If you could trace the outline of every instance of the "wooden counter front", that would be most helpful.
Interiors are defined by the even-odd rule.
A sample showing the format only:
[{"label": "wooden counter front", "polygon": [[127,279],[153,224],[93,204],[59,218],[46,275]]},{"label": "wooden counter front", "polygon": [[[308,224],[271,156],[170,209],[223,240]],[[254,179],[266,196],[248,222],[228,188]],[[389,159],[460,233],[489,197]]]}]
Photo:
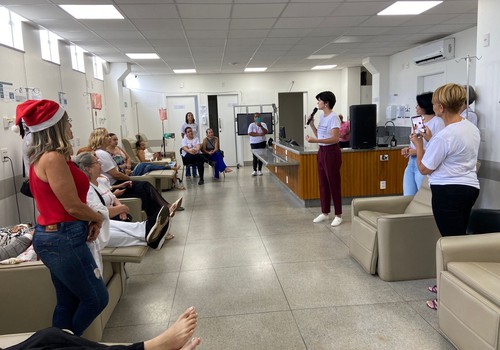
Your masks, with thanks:
[{"label": "wooden counter front", "polygon": [[[341,182],[342,197],[355,197],[385,195],[402,195],[403,181],[403,176],[408,160],[401,155],[401,147],[394,148],[383,148],[363,150],[342,149]],[[302,200],[312,200],[319,199],[319,188],[317,168],[316,152],[295,150],[280,144],[274,144],[273,149],[283,158],[297,161],[300,164],[293,166],[284,166],[280,167],[268,166],[269,170],[276,176]],[[381,190],[381,181],[385,181],[386,188]]]}]

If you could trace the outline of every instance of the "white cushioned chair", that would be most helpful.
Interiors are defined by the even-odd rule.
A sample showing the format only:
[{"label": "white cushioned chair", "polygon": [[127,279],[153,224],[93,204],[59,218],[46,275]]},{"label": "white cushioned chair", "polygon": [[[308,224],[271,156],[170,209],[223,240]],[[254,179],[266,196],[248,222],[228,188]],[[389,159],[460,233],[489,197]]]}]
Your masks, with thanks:
[{"label": "white cushioned chair", "polygon": [[437,242],[436,249],[438,293],[438,315],[440,331],[459,349],[490,350],[500,350],[500,232],[485,234],[443,237]]},{"label": "white cushioned chair", "polygon": [[441,237],[432,213],[431,200],[431,192],[426,176],[420,189],[415,196],[394,196],[363,198],[355,198],[352,202],[352,227],[351,232],[350,255],[370,274],[378,274],[380,278],[386,281],[411,280],[435,277],[435,247],[437,240]]}]

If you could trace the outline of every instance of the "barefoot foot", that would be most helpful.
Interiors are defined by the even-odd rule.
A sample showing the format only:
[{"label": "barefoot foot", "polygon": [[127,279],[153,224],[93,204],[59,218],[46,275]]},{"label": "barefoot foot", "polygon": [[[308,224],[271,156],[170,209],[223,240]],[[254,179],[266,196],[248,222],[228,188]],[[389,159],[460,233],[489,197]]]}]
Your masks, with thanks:
[{"label": "barefoot foot", "polygon": [[[158,336],[150,340],[144,342],[144,350],[179,350],[185,345],[192,336],[195,330],[197,322],[197,314],[194,307],[190,307],[181,314],[175,323]],[[189,347],[185,349],[193,349],[197,346],[193,347]]]},{"label": "barefoot foot", "polygon": [[201,338],[199,337],[194,337],[183,346],[181,350],[192,350],[196,348],[197,346],[201,344]]}]

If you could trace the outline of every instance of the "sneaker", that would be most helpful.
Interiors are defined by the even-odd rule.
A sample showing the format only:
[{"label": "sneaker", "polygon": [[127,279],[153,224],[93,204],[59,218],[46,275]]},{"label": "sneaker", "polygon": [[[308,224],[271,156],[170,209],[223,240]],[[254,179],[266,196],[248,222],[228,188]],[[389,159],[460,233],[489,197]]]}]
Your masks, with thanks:
[{"label": "sneaker", "polygon": [[198,185],[203,185],[204,184],[204,180],[200,179],[198,183]]},{"label": "sneaker", "polygon": [[332,220],[331,226],[339,226],[343,221],[344,220],[340,217],[336,216],[333,221]]},{"label": "sneaker", "polygon": [[171,223],[167,221],[167,225],[166,225],[161,229],[160,233],[155,241],[148,243],[149,247],[156,250],[160,250],[162,247],[165,241],[174,238],[174,236],[169,233],[171,227]]},{"label": "sneaker", "polygon": [[257,171],[253,171],[251,175],[253,176],[257,176]]},{"label": "sneaker", "polygon": [[257,175],[260,176],[264,175],[263,174],[263,172],[259,170],[258,172],[257,170]]},{"label": "sneaker", "polygon": [[[149,218],[146,224],[146,230],[150,225],[148,232],[146,236],[146,241],[148,244],[157,240],[162,230],[169,221],[169,212],[168,207],[162,206],[157,215],[155,219]],[[155,220],[153,224],[152,220]]]},{"label": "sneaker", "polygon": [[325,214],[323,213],[321,214],[313,220],[313,223],[319,223],[324,221],[328,219],[328,214]]},{"label": "sneaker", "polygon": [[175,189],[181,190],[185,190],[185,188],[180,182],[176,182],[174,186]]}]

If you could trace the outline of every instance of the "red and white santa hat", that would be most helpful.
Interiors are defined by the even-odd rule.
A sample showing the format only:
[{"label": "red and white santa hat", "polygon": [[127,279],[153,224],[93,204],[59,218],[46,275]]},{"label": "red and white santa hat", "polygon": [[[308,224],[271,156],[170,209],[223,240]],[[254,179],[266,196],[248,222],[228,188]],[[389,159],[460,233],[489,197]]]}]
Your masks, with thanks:
[{"label": "red and white santa hat", "polygon": [[19,125],[21,118],[29,128],[31,132],[36,132],[44,130],[56,124],[63,117],[65,110],[56,102],[49,100],[27,100],[17,106],[16,113],[16,124]]}]

